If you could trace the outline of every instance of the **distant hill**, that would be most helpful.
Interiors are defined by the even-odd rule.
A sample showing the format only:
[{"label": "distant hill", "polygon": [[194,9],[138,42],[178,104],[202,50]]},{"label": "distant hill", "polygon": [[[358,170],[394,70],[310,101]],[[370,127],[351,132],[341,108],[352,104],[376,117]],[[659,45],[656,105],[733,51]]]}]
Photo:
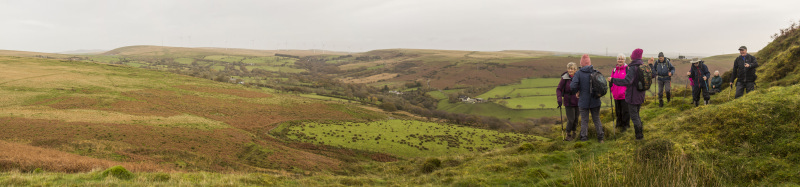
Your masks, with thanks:
[{"label": "distant hill", "polygon": [[4,50],[0,50],[0,56],[8,56],[29,57],[36,57],[41,58],[45,57],[54,58],[66,58],[72,56],[70,55],[62,54],[50,53],[32,52],[24,51]]},{"label": "distant hill", "polygon": [[68,51],[60,52],[57,53],[61,54],[73,54],[84,55],[88,55],[101,54],[106,52],[109,50],[93,49],[83,49],[79,50]]},{"label": "distant hill", "polygon": [[[249,49],[227,48],[192,48],[180,47],[158,46],[147,46],[143,45],[141,46],[132,46],[122,47],[108,51],[101,54],[106,55],[138,56],[176,56],[187,57],[196,56],[219,55],[257,56],[274,56],[276,53],[281,54],[285,54],[299,56],[322,55],[324,52],[317,50],[259,50]],[[326,51],[325,54],[334,55],[342,55],[347,53]]]},{"label": "distant hill", "polygon": [[[523,51],[515,50],[491,52],[418,49],[384,49],[355,54],[353,59],[330,61],[326,62],[336,64],[343,72],[339,76],[343,79],[353,82],[360,82],[378,86],[385,85],[395,86],[414,81],[429,83],[431,87],[440,89],[482,86],[493,86],[514,83],[526,78],[549,77],[556,77],[566,71],[566,63],[571,62],[579,63],[580,55],[543,51]],[[611,68],[615,62],[613,57],[592,56],[593,65],[600,70]],[[396,76],[382,76],[376,80],[373,75],[391,74]]]}]

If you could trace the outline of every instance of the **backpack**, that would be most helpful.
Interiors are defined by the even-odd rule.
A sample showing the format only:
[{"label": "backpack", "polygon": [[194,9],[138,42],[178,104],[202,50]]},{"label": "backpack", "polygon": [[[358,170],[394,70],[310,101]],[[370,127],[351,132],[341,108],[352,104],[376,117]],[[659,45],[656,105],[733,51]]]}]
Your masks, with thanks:
[{"label": "backpack", "polygon": [[651,69],[649,68],[641,68],[641,66],[637,66],[636,78],[635,82],[636,88],[639,91],[645,91],[649,90],[652,84],[652,79],[653,73]]},{"label": "backpack", "polygon": [[606,95],[608,91],[608,84],[606,79],[603,75],[603,74],[596,70],[594,70],[594,71],[590,76],[591,87],[590,91],[590,95],[595,98],[600,98]]}]

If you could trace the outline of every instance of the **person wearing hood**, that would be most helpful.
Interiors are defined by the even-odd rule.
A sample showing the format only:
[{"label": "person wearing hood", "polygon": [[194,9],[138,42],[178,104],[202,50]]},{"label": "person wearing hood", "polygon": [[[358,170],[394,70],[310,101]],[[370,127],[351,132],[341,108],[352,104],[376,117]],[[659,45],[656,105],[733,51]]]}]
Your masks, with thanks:
[{"label": "person wearing hood", "polygon": [[600,98],[596,98],[591,95],[591,74],[596,71],[591,64],[591,61],[588,54],[584,54],[580,61],[581,68],[574,76],[570,85],[571,90],[573,93],[577,92],[579,99],[578,103],[581,119],[581,129],[579,137],[581,141],[588,141],[588,123],[589,119],[588,117],[590,113],[596,129],[598,141],[603,144],[604,140],[604,134],[602,124],[599,117],[599,113],[601,105],[602,104]]},{"label": "person wearing hood", "polygon": [[573,62],[569,62],[567,65],[567,72],[562,73],[561,80],[556,90],[557,94],[558,107],[566,106],[565,107],[568,124],[565,130],[567,135],[564,141],[571,141],[575,139],[575,133],[578,121],[580,115],[578,107],[578,97],[571,91],[570,85],[575,74],[578,70],[577,65]]},{"label": "person wearing hood", "polygon": [[667,102],[670,102],[671,98],[671,78],[675,71],[675,67],[671,64],[669,59],[664,56],[663,52],[659,52],[658,56],[658,61],[654,64],[650,60],[649,63],[653,71],[657,76],[658,95],[659,101],[659,107],[663,107],[664,102],[663,101],[663,96],[666,91]]},{"label": "person wearing hood", "polygon": [[[627,87],[625,96],[625,100],[628,104],[629,114],[634,126],[636,140],[641,140],[644,138],[643,133],[643,127],[639,112],[645,97],[645,91],[640,91],[636,88],[637,80],[637,73],[640,68],[649,68],[648,66],[640,67],[643,65],[642,58],[643,50],[638,48],[631,53],[631,61],[626,70],[626,75],[624,79],[608,77],[608,81],[617,86],[623,86]],[[652,77],[646,77],[647,79],[651,79],[655,77],[655,73]]]},{"label": "person wearing hood", "polygon": [[702,62],[705,62],[696,58],[691,61],[692,65],[690,70],[688,74],[691,79],[693,84],[692,89],[693,87],[692,95],[695,106],[699,106],[699,99],[701,92],[706,105],[708,105],[710,97],[708,91],[708,85],[707,81],[710,76],[707,66]]},{"label": "person wearing hood", "polygon": [[721,88],[720,88],[723,82],[720,76],[720,74],[718,70],[713,73],[713,76],[711,80],[711,94],[719,93],[721,90]]},{"label": "person wearing hood", "polygon": [[[612,84],[610,84],[610,88],[612,95],[615,108],[614,109],[616,120],[615,128],[620,129],[620,132],[625,132],[630,126],[630,119],[628,105],[625,99],[625,93],[628,87],[620,86],[615,86]],[[617,63],[611,73],[610,77],[615,78],[624,79],[626,75],[626,70],[628,66],[625,62],[627,57],[621,53],[617,57]]]}]

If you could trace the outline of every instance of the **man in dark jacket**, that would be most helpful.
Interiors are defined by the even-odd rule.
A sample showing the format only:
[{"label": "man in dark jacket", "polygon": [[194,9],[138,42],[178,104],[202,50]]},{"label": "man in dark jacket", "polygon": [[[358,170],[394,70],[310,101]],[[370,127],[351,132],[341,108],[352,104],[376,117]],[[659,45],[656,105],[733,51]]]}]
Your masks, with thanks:
[{"label": "man in dark jacket", "polygon": [[692,93],[695,106],[699,106],[699,98],[702,91],[704,102],[707,105],[710,99],[708,85],[707,81],[710,76],[710,74],[707,67],[702,60],[698,60],[695,58],[692,62],[691,60],[692,65],[689,73],[689,77],[693,83],[693,89]]},{"label": "man in dark jacket", "polygon": [[[645,95],[645,91],[639,91],[637,88],[638,81],[636,81],[638,74],[640,68],[650,68],[646,66],[642,67],[643,63],[641,59],[642,58],[643,50],[638,48],[633,51],[631,56],[632,62],[628,65],[628,69],[626,71],[626,75],[624,79],[612,78],[608,78],[609,81],[618,86],[627,86],[625,99],[628,104],[629,113],[634,125],[635,135],[636,140],[643,140],[643,125],[639,113],[641,106],[644,101]],[[647,79],[651,79],[654,77],[647,77]]]},{"label": "man in dark jacket", "polygon": [[565,138],[565,141],[571,141],[575,139],[575,133],[578,121],[580,115],[578,107],[578,98],[571,89],[570,85],[575,74],[578,70],[577,66],[574,62],[570,62],[567,66],[567,72],[562,73],[562,78],[556,90],[557,94],[558,107],[560,108],[563,104],[566,109],[567,122],[568,120],[567,126],[565,130],[567,135]]},{"label": "man in dark jacket", "polygon": [[579,136],[581,141],[588,141],[588,128],[589,114],[590,112],[597,132],[598,141],[603,144],[604,134],[602,124],[599,117],[599,112],[601,105],[600,98],[593,97],[591,93],[591,74],[595,71],[592,66],[588,54],[584,54],[581,59],[580,63],[582,67],[580,69],[573,78],[570,87],[572,93],[578,93],[579,100],[578,105],[580,109],[581,123],[581,131]]},{"label": "man in dark jacket", "polygon": [[663,95],[665,91],[668,103],[671,99],[671,77],[675,72],[675,67],[671,64],[669,59],[665,58],[663,52],[659,52],[658,56],[659,60],[652,66],[652,72],[656,73],[657,79],[658,93],[659,103],[659,107],[663,107]]},{"label": "man in dark jacket", "polygon": [[744,45],[739,48],[740,56],[735,59],[730,80],[730,85],[733,86],[735,79],[739,79],[736,83],[736,91],[735,98],[739,98],[744,94],[746,88],[746,93],[751,92],[755,87],[755,81],[757,77],[755,73],[758,66],[758,64],[755,57],[747,53],[747,49]]}]

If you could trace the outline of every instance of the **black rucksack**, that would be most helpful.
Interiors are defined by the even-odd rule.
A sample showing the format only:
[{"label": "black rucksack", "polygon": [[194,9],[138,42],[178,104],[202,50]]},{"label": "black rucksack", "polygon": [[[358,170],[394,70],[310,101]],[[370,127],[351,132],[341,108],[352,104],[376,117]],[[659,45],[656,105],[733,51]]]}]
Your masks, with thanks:
[{"label": "black rucksack", "polygon": [[590,95],[595,98],[600,98],[606,95],[608,91],[608,83],[606,79],[603,75],[603,74],[596,70],[594,70],[594,71],[590,76],[591,87],[590,91]]},{"label": "black rucksack", "polygon": [[641,66],[637,66],[636,77],[635,83],[637,91],[645,91],[649,90],[652,84],[652,79],[653,74],[652,70],[648,67],[649,68],[641,68]]}]

